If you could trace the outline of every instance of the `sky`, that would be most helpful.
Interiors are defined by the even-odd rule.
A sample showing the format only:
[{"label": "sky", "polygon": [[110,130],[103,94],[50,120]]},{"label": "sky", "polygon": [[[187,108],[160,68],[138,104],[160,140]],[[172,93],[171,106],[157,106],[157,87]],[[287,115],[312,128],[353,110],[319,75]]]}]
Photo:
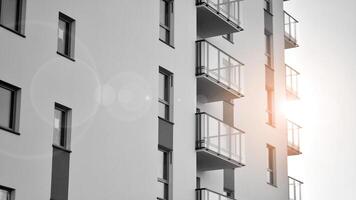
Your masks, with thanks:
[{"label": "sky", "polygon": [[285,3],[285,10],[299,20],[298,31],[298,41],[300,48],[286,50],[286,63],[301,72],[299,83],[301,101],[290,104],[295,108],[289,113],[303,128],[301,146],[303,155],[295,157],[289,159],[290,175],[303,181],[303,200],[356,200],[356,194],[356,64],[356,0],[291,0]]}]

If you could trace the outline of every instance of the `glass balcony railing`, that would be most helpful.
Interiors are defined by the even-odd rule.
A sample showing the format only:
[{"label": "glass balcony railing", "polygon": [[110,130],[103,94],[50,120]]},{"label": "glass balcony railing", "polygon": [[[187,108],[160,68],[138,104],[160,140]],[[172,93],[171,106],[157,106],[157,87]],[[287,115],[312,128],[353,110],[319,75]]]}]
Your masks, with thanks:
[{"label": "glass balcony railing", "polygon": [[[297,23],[299,22],[288,13],[285,10],[284,12],[284,16],[285,32],[285,36],[289,41],[290,42],[296,46],[297,46]],[[291,48],[290,46],[289,48]]]},{"label": "glass balcony railing", "polygon": [[240,1],[242,0],[196,0],[196,4],[198,5],[205,4],[212,8],[213,9],[218,13],[222,15],[223,17],[237,25],[240,26]]},{"label": "glass balcony railing", "polygon": [[298,82],[299,72],[298,72],[292,68],[290,66],[286,65],[286,88],[288,96],[293,96],[297,98],[298,96]]},{"label": "glass balcony railing", "polygon": [[289,200],[301,200],[302,198],[302,194],[301,187],[303,183],[302,182],[291,177],[289,177]]},{"label": "glass balcony railing", "polygon": [[202,189],[196,189],[196,200],[235,200],[235,199],[218,193],[211,190],[204,188],[200,188]]},{"label": "glass balcony railing", "polygon": [[300,152],[300,131],[301,127],[295,123],[288,120],[287,122],[288,134],[288,146],[294,150],[294,151],[299,152]]},{"label": "glass balcony railing", "polygon": [[242,80],[241,73],[243,64],[239,61],[218,48],[205,40],[201,40],[196,42],[197,48],[197,75],[205,74],[214,79],[218,82],[238,92],[238,93],[242,93],[242,84],[241,86]]},{"label": "glass balcony railing", "polygon": [[197,127],[197,136],[196,149],[207,149],[217,154],[239,163],[242,165],[245,163],[245,136],[244,132],[236,128],[226,124],[221,120],[214,117],[206,113],[196,113]]}]

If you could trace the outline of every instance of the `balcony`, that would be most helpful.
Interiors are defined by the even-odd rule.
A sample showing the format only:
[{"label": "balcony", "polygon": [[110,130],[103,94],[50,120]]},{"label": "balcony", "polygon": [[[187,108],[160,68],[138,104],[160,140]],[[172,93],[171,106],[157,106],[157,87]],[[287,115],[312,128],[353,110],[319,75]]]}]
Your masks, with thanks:
[{"label": "balcony", "polygon": [[245,160],[245,151],[244,147],[245,137],[244,132],[236,128],[226,124],[221,120],[214,117],[206,113],[196,113],[196,125],[197,129],[196,138],[197,162],[197,169],[203,171],[221,169],[231,169],[244,166]]},{"label": "balcony", "polygon": [[289,177],[289,200],[301,200],[302,198],[301,191],[301,187],[303,183],[304,182],[302,182],[291,177]]},{"label": "balcony", "polygon": [[303,153],[300,150],[300,131],[301,127],[293,122],[292,122],[288,120],[287,122],[288,134],[288,155],[290,156],[299,155]]},{"label": "balcony", "polygon": [[197,85],[197,94],[206,97],[207,100],[211,102],[216,101],[220,101],[224,100],[228,102],[233,99],[243,97],[242,92],[242,86],[241,84],[242,80],[241,73],[243,64],[236,59],[229,55],[210,43],[205,40],[201,40],[196,42],[197,65],[196,67]]},{"label": "balcony", "polygon": [[195,190],[196,194],[196,200],[235,200],[235,199],[218,193],[208,189],[204,188],[200,188]]},{"label": "balcony", "polygon": [[286,66],[286,90],[287,98],[290,99],[298,99],[298,82],[299,72],[287,65]]},{"label": "balcony", "polygon": [[288,49],[298,47],[297,40],[297,25],[298,21],[289,14],[288,13],[284,11],[284,15],[285,33],[285,49]]},{"label": "balcony", "polygon": [[205,38],[223,35],[231,33],[238,32],[243,30],[240,25],[240,9],[239,4],[241,0],[196,0],[197,12],[197,33],[201,38]]},{"label": "balcony", "polygon": [[213,191],[205,188],[198,188],[200,189],[196,189],[196,200],[235,200],[234,198],[228,197],[226,196]]}]

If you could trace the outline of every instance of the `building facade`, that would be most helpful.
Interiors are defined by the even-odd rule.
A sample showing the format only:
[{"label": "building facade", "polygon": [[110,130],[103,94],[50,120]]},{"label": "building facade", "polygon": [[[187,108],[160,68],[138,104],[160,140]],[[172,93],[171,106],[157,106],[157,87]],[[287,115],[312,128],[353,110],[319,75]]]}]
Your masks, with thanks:
[{"label": "building facade", "polygon": [[284,0],[159,0],[151,1],[107,0],[105,5],[98,1],[56,1],[0,0],[0,200],[42,200],[101,199],[220,200],[237,199],[252,200],[269,199],[273,200],[300,199],[300,181],[288,178],[288,156],[300,154],[299,143],[299,125],[286,120],[278,107],[285,101],[297,98],[297,71],[285,64],[284,51],[298,46],[296,38],[296,19],[283,11]]}]

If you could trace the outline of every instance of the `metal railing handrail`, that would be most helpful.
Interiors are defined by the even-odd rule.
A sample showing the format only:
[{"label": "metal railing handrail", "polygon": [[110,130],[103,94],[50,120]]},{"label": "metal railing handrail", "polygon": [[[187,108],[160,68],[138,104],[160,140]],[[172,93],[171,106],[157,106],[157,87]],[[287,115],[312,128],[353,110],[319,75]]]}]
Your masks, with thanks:
[{"label": "metal railing handrail", "polygon": [[284,10],[284,14],[285,14],[292,19],[293,19],[293,23],[299,23],[299,21],[292,16],[292,15],[285,11]]},{"label": "metal railing handrail", "polygon": [[245,131],[242,130],[232,125],[227,124],[222,120],[208,113],[204,112],[199,112],[195,114],[198,115],[205,115],[209,116],[209,117],[214,119],[226,125],[232,127],[230,128],[236,129],[239,133],[244,134],[245,134]]},{"label": "metal railing handrail", "polygon": [[197,187],[196,192],[200,191],[198,192],[202,191],[206,191],[219,195],[219,196],[227,198],[231,200],[236,200],[236,199],[223,194],[221,194],[215,191],[211,190],[207,188],[198,188]]},{"label": "metal railing handrail", "polygon": [[301,184],[303,184],[305,183],[297,179],[290,176],[287,177],[292,180]]},{"label": "metal railing handrail", "polygon": [[232,59],[240,64],[240,66],[244,66],[245,64],[240,61],[229,54],[215,45],[205,39],[199,39],[201,40],[198,40],[197,39],[196,44],[205,42],[206,43],[207,43],[215,48],[219,51],[223,53],[228,56],[228,57]]}]

